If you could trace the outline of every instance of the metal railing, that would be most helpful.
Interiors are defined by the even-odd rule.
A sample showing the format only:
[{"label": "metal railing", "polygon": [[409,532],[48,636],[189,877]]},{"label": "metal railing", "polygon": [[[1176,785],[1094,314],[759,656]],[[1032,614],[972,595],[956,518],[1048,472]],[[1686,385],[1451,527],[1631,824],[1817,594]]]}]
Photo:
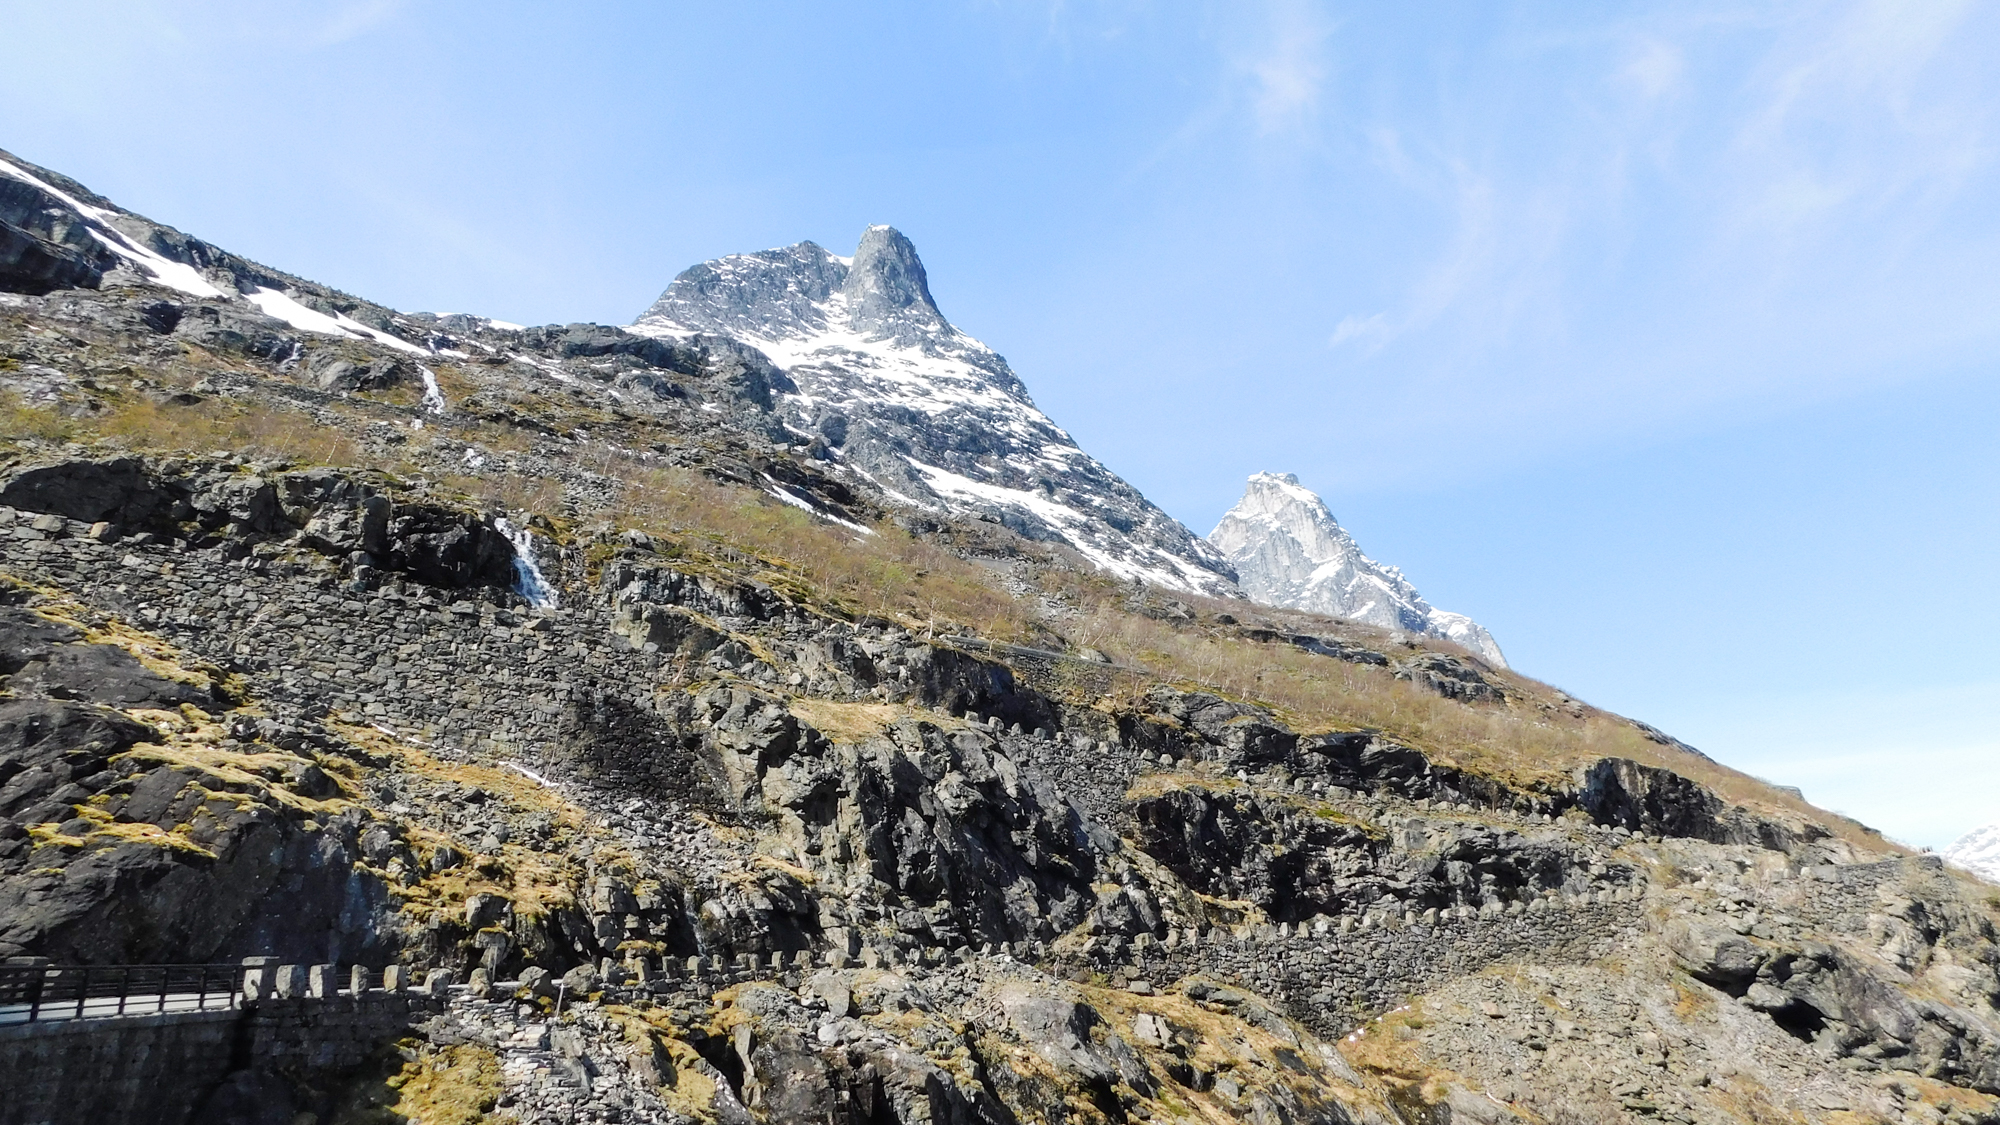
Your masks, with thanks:
[{"label": "metal railing", "polygon": [[0,963],[0,1025],[118,1015],[232,1009],[240,1003],[246,969],[241,963],[188,965],[73,966]]}]

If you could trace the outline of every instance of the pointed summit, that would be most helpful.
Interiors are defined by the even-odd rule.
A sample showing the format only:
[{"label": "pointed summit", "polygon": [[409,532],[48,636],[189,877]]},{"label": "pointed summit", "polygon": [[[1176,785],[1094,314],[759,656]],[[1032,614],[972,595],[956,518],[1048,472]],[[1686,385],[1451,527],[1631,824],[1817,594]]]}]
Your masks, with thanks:
[{"label": "pointed summit", "polygon": [[1224,553],[1236,570],[1241,588],[1253,601],[1342,617],[1369,624],[1447,639],[1505,668],[1505,659],[1490,633],[1467,617],[1431,607],[1398,569],[1369,559],[1317,495],[1299,484],[1296,475],[1264,472],[1250,476],[1245,494],[1208,536],[1208,541]]},{"label": "pointed summit", "polygon": [[878,224],[864,232],[841,290],[846,299],[851,328],[865,335],[898,335],[901,328],[915,326],[934,329],[947,326],[928,289],[926,272],[912,242],[893,227]]},{"label": "pointed summit", "polygon": [[1064,543],[1095,566],[1121,578],[1223,597],[1235,593],[1232,573],[1215,550],[1078,447],[1071,437],[1034,406],[1026,388],[1001,356],[947,321],[929,291],[926,270],[910,240],[891,226],[868,227],[851,259],[838,257],[812,242],[718,259],[684,270],[632,327],[634,333],[682,337],[694,332],[726,335],[760,351],[785,373],[792,388],[778,396],[777,407],[793,434],[816,443],[832,473],[849,473],[909,507],[996,521],[1031,539]]},{"label": "pointed summit", "polygon": [[880,224],[866,229],[852,258],[840,258],[812,242],[722,258],[685,269],[638,321],[637,325],[785,340],[817,336],[831,330],[851,333],[865,340],[889,340],[908,346],[922,339],[937,340],[954,333],[929,292],[926,271],[911,240],[892,227]]}]

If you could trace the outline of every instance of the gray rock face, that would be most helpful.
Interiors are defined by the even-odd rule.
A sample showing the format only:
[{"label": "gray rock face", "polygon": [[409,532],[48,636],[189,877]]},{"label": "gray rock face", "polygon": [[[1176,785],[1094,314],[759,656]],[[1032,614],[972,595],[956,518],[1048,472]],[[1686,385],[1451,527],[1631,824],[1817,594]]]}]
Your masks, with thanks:
[{"label": "gray rock face", "polygon": [[777,397],[777,407],[790,425],[825,448],[828,460],[910,507],[990,518],[1034,539],[1066,543],[1099,569],[1170,588],[1220,595],[1235,593],[1230,568],[1216,551],[1087,454],[1037,407],[1003,358],[946,321],[928,290],[926,272],[910,240],[888,226],[867,230],[853,258],[840,258],[811,242],[703,263],[682,272],[631,331],[667,339],[712,334],[730,337],[767,354],[795,386]]},{"label": "gray rock face", "polygon": [[66,221],[61,203],[44,190],[19,179],[0,178],[0,277],[9,289],[38,294],[69,287],[94,287],[105,271],[116,265],[116,257],[76,224]]},{"label": "gray rock face", "polygon": [[69,178],[0,150],[0,291],[40,295],[63,289],[116,291],[137,288],[202,303],[189,310],[167,301],[146,309],[145,323],[159,335],[176,334],[206,346],[245,351],[262,358],[281,359],[296,353],[296,331],[384,345],[404,353],[426,354],[433,346],[420,325],[338,291],[266,267],[121,208]]},{"label": "gray rock face", "polygon": [[1823,826],[1744,814],[1742,809],[1729,807],[1710,790],[1673,772],[1622,758],[1605,758],[1579,773],[1578,804],[1600,823],[1619,826],[1631,831],[1697,838],[1719,843],[1742,843],[1775,850],[1790,850],[1826,834]]},{"label": "gray rock face", "polygon": [[286,472],[267,479],[252,473],[212,470],[170,477],[153,472],[138,458],[120,457],[101,460],[67,459],[17,466],[0,479],[0,504],[42,511],[84,522],[106,521],[123,532],[144,531],[167,535],[188,530],[178,521],[187,520],[209,533],[301,536],[301,542],[329,555],[359,555],[363,565],[410,575],[419,581],[444,588],[507,587],[514,583],[514,548],[506,536],[477,515],[432,504],[396,504],[355,479],[322,469]]},{"label": "gray rock face", "polygon": [[1502,652],[1490,634],[1470,618],[1431,607],[1397,567],[1383,565],[1366,556],[1317,495],[1300,486],[1295,475],[1264,472],[1251,476],[1244,496],[1207,538],[1235,567],[1243,592],[1260,603],[1329,614],[1373,625],[1448,639],[1501,667],[1507,666]]}]

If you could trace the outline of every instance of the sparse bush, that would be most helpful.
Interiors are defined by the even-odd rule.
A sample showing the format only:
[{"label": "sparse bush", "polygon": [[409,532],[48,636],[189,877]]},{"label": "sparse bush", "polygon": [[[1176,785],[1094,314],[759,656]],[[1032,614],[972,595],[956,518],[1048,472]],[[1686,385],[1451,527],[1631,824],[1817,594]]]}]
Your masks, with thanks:
[{"label": "sparse bush", "polygon": [[72,439],[78,428],[77,424],[54,409],[29,404],[12,392],[0,392],[0,440],[13,441],[28,439],[50,442],[64,442]]},{"label": "sparse bush", "polygon": [[564,509],[565,490],[561,481],[515,473],[497,473],[477,476],[453,475],[443,478],[440,483],[461,493],[487,508],[507,511],[536,513],[548,516],[558,516]]},{"label": "sparse bush", "polygon": [[317,464],[350,465],[362,463],[361,451],[343,429],[321,424],[304,412],[260,405],[246,406],[205,400],[185,405],[136,397],[119,403],[92,425],[107,440],[140,452],[202,452],[225,449],[249,455]]}]

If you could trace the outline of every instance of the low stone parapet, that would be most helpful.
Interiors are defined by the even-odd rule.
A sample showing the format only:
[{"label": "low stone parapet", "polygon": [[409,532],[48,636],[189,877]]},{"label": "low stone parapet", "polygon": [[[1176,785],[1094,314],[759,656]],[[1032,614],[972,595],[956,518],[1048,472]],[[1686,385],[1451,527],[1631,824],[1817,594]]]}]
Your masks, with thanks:
[{"label": "low stone parapet", "polygon": [[59,1125],[125,1121],[198,1121],[202,1102],[236,1070],[281,1070],[296,1074],[339,1072],[357,1066],[417,1020],[444,1007],[441,995],[403,990],[333,987],[336,967],[256,964],[245,967],[244,990],[229,1008],[20,1022],[0,1029],[0,1125]]}]

